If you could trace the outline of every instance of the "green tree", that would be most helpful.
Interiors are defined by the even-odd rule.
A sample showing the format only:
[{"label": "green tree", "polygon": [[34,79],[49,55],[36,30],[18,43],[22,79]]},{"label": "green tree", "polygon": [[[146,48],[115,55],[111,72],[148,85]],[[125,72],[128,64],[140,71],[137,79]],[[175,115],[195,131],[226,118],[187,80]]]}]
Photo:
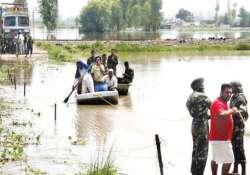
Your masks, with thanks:
[{"label": "green tree", "polygon": [[250,22],[249,18],[250,18],[249,12],[246,11],[245,8],[241,7],[243,8],[240,8],[238,17],[241,18],[240,21],[240,26],[242,27],[246,27],[250,26]]},{"label": "green tree", "polygon": [[77,27],[78,29],[80,21],[79,17],[75,17],[74,21],[76,29]]},{"label": "green tree", "polygon": [[142,23],[141,23],[144,28],[144,30],[149,31],[150,31],[151,25],[151,21],[149,17],[149,16],[151,13],[151,7],[149,2],[147,1],[146,1],[143,6],[142,9],[142,15],[141,19]]},{"label": "green tree", "polygon": [[161,11],[160,13],[162,2],[162,0],[134,0],[133,3],[130,4],[130,10],[129,8],[130,13],[129,18],[130,24],[135,27],[142,27],[144,30],[149,31],[157,31],[160,27],[161,22],[163,19]]},{"label": "green tree", "polygon": [[189,11],[182,8],[183,9],[180,9],[176,15],[176,18],[178,18],[185,21],[186,22],[192,22],[193,20],[193,14]]},{"label": "green tree", "polygon": [[132,6],[129,10],[129,15],[128,17],[129,21],[128,25],[131,26],[136,27],[140,27],[141,25],[141,18],[142,20],[141,16],[142,18],[141,12],[141,8],[139,4],[136,4]]},{"label": "green tree", "polygon": [[123,25],[124,25],[124,21],[122,8],[120,2],[121,1],[114,1],[111,7],[111,17],[110,26],[111,30],[116,31],[120,31]]},{"label": "green tree", "polygon": [[152,26],[151,30],[153,31],[157,31],[160,27],[161,21],[163,20],[163,16],[161,12],[160,13],[162,2],[161,0],[151,0],[151,26]]},{"label": "green tree", "polygon": [[232,12],[231,13],[233,21],[234,22],[236,18],[237,8],[237,3],[234,3],[233,6]]},{"label": "green tree", "polygon": [[131,27],[142,28],[147,31],[155,31],[159,29],[162,19],[163,19],[161,11],[162,0],[104,0],[106,1],[100,0],[90,0],[88,4],[82,10],[80,16],[80,32],[96,32],[115,31],[119,31],[123,28]]},{"label": "green tree", "polygon": [[218,26],[219,20],[219,9],[220,11],[219,1],[217,0],[216,4],[215,13],[215,22]]},{"label": "green tree", "polygon": [[96,0],[92,0],[87,6],[82,9],[80,16],[80,32],[102,32],[109,31],[110,22],[111,16],[111,9],[110,5],[108,1]]},{"label": "green tree", "polygon": [[48,31],[49,36],[50,34],[50,32],[56,29],[57,25],[58,13],[58,0],[38,0],[39,6],[39,11],[41,15],[43,22],[43,23],[46,27]]},{"label": "green tree", "polygon": [[122,9],[123,21],[125,27],[128,27],[129,19],[128,21],[129,8],[131,0],[120,0],[121,8]]},{"label": "green tree", "polygon": [[230,13],[225,13],[225,15],[223,17],[223,24],[230,24],[231,18],[231,17]]},{"label": "green tree", "polygon": [[27,3],[27,0],[14,0],[14,3]]}]

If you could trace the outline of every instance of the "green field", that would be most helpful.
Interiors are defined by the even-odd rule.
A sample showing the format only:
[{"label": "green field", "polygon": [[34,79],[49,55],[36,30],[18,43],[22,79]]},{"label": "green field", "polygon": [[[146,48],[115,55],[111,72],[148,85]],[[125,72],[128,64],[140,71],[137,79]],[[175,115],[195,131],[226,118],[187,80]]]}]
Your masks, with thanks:
[{"label": "green field", "polygon": [[38,41],[34,43],[39,47],[43,49],[48,51],[49,59],[66,62],[70,62],[75,61],[81,57],[89,57],[91,49],[95,49],[98,55],[100,55],[103,53],[110,53],[110,49],[112,48],[116,49],[119,54],[124,55],[135,53],[164,53],[165,55],[180,54],[188,54],[192,53],[201,54],[207,54],[214,53],[219,54],[229,52],[235,52],[241,54],[243,51],[245,55],[250,55],[250,44],[241,42],[227,43],[213,43],[191,44],[165,45],[166,44],[138,44],[126,42],[111,43],[107,42],[100,42],[88,43],[84,42],[79,44],[62,44],[58,45],[43,41]]}]

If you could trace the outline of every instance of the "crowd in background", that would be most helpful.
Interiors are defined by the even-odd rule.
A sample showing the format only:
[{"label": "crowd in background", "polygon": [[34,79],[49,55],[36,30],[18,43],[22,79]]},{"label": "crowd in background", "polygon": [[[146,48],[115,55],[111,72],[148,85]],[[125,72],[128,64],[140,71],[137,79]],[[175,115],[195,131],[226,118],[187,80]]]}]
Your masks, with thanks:
[{"label": "crowd in background", "polygon": [[26,58],[29,54],[31,56],[33,52],[33,41],[32,37],[28,34],[26,33],[22,33],[18,32],[18,33],[13,32],[10,38],[6,38],[1,35],[0,36],[0,53],[4,54],[7,53],[16,54],[16,56],[21,55],[21,54],[26,56]]}]

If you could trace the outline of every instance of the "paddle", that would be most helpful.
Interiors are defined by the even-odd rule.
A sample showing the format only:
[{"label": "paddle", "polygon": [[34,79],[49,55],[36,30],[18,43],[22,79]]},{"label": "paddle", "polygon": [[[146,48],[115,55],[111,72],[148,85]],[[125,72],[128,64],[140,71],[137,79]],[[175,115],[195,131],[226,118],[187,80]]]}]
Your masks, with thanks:
[{"label": "paddle", "polygon": [[81,79],[79,79],[75,86],[74,85],[69,95],[65,98],[63,102],[66,103],[67,103],[71,95],[74,91],[78,84]]},{"label": "paddle", "polygon": [[[78,86],[79,82],[80,81],[81,81],[84,75],[80,77],[75,86],[74,85],[69,95],[65,98],[63,102],[66,103],[67,103],[71,95],[74,91],[77,86]],[[91,68],[93,64],[93,63],[88,67],[86,72],[90,72],[89,71]]]}]

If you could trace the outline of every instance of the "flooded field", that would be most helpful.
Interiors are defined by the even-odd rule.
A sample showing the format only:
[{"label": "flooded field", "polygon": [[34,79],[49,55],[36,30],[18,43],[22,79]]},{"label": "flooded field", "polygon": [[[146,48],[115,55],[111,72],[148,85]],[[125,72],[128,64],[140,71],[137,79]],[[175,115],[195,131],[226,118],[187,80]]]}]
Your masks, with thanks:
[{"label": "flooded field", "polygon": [[[164,29],[157,32],[131,31],[127,31],[118,33],[114,32],[99,33],[95,33],[81,34],[77,28],[60,28],[55,30],[52,34],[58,39],[79,40],[77,39],[90,40],[145,40],[152,40],[159,39],[163,40],[168,39],[191,39],[189,38],[198,39],[203,39],[201,38],[207,39],[210,37],[221,38],[219,37],[236,39],[241,38],[248,39],[250,38],[250,34],[249,30],[243,28],[233,29],[231,30],[227,29],[219,31],[211,31],[207,30],[201,31],[194,31],[190,30],[184,31],[180,31],[176,29],[167,30]],[[40,28],[32,28],[32,34],[33,38],[38,39],[47,39],[47,33],[46,29]]]},{"label": "flooded field", "polygon": [[[64,99],[69,94],[74,80],[75,64],[71,63],[59,64],[54,64],[47,61],[35,61],[31,63],[23,62],[16,63],[12,62],[0,62],[0,69],[4,67],[11,69],[14,65],[20,67],[12,72],[16,75],[17,89],[8,81],[3,82],[0,86],[0,97],[17,104],[18,109],[13,112],[13,117],[19,120],[29,120],[33,122],[33,127],[16,129],[28,134],[40,135],[40,145],[29,145],[25,150],[27,157],[27,162],[34,167],[43,170],[52,175],[58,174],[72,175],[78,172],[84,172],[89,163],[95,161],[98,155],[104,156],[112,151],[112,158],[121,174],[136,175],[159,175],[159,170],[157,160],[155,141],[155,134],[159,134],[161,141],[164,170],[166,174],[190,174],[191,154],[192,150],[191,127],[191,119],[185,106],[186,100],[191,92],[190,84],[193,79],[199,77],[205,77],[205,91],[211,99],[215,99],[219,94],[221,83],[237,80],[242,82],[244,91],[249,100],[250,95],[249,70],[250,60],[247,56],[170,56],[146,54],[122,58],[130,60],[131,66],[135,71],[135,77],[128,96],[119,97],[119,104],[114,106],[108,105],[77,105],[73,94],[67,104],[62,103]],[[20,163],[9,163],[1,167],[0,173],[22,175],[23,169]],[[247,159],[250,159],[250,136],[250,125],[247,121],[248,132],[245,141]],[[120,59],[118,75],[122,75],[123,69],[122,62]],[[205,175],[211,174],[208,161]],[[85,144],[71,144],[76,140],[82,140]],[[26,89],[24,97],[24,83],[26,83]],[[55,103],[57,108],[55,121]],[[249,165],[246,171],[250,172]],[[34,113],[39,115],[34,117]]]}]

